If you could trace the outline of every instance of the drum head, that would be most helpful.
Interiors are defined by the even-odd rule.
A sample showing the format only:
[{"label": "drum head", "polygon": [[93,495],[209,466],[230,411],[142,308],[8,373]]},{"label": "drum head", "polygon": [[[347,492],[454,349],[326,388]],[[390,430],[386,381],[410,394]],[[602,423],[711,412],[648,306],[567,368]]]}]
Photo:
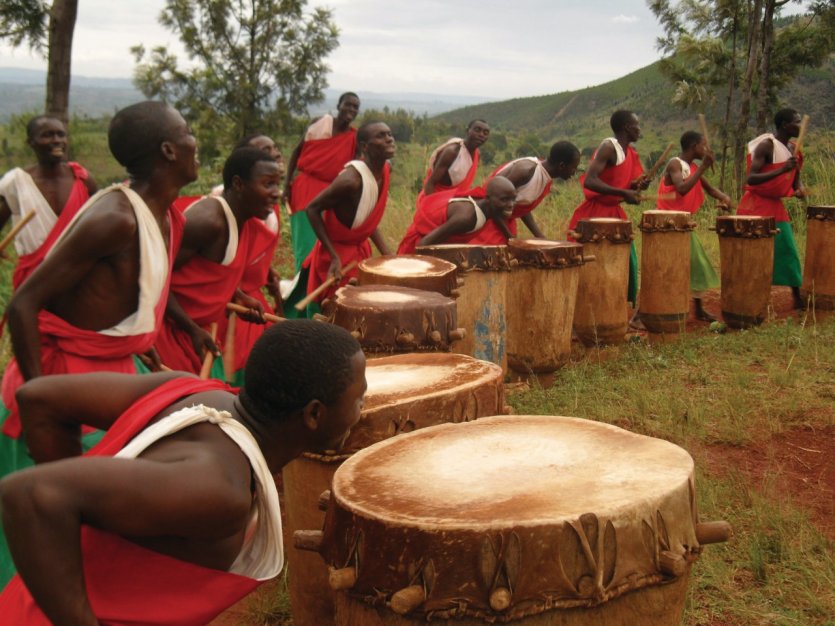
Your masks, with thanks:
[{"label": "drum head", "polygon": [[455,266],[451,263],[438,258],[416,255],[375,257],[363,260],[360,264],[360,270],[379,275],[396,278],[434,276],[441,276],[455,270]]}]

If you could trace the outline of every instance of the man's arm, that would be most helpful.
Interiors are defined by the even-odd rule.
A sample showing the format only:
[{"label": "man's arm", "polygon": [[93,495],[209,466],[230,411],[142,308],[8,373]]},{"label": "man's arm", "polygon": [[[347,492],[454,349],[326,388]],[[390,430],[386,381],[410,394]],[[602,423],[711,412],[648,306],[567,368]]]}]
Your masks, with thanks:
[{"label": "man's arm", "polygon": [[133,243],[137,227],[132,209],[121,204],[122,194],[109,194],[87,210],[63,240],[53,248],[51,253],[21,286],[10,301],[7,311],[14,353],[24,381],[41,375],[40,344],[40,333],[38,327],[38,314],[59,296],[74,290],[77,285],[99,260],[115,255]]},{"label": "man's arm", "polygon": [[4,196],[0,195],[0,231],[5,225],[11,216],[11,209],[7,203]]},{"label": "man's arm", "polygon": [[772,163],[773,157],[773,140],[764,140],[759,143],[752,156],[752,161],[750,170],[746,182],[750,185],[756,185],[765,183],[790,171],[797,167],[797,160],[793,155],[779,168],[766,172],[761,171],[767,164]]},{"label": "man's arm", "polygon": [[98,186],[92,176],[88,173],[87,178],[83,181],[88,192],[88,195],[92,197],[98,190]]},{"label": "man's arm", "polygon": [[469,202],[454,202],[449,205],[447,211],[447,220],[422,238],[418,243],[418,246],[425,246],[438,244],[446,241],[452,236],[467,233],[475,227],[476,223],[476,217]]},{"label": "man's arm", "polygon": [[623,197],[626,202],[630,204],[639,204],[637,189],[623,189],[610,186],[602,181],[599,176],[605,169],[616,164],[616,154],[615,149],[608,140],[600,145],[586,172],[586,177],[584,180],[584,187],[590,190],[601,194],[617,196]]},{"label": "man's arm", "polygon": [[507,179],[513,184],[517,191],[531,180],[536,170],[537,164],[529,160],[523,160],[515,163],[501,172],[499,175]]},{"label": "man's arm", "polygon": [[718,208],[730,210],[733,209],[733,201],[728,195],[711,185],[708,180],[703,178],[702,181],[702,185],[707,194],[718,200]]},{"label": "man's arm", "polygon": [[453,144],[442,150],[436,159],[431,173],[423,189],[425,195],[430,195],[434,192],[437,185],[442,183],[444,179],[448,174],[449,168],[454,162],[462,148],[461,144]]},{"label": "man's arm", "polygon": [[80,534],[82,523],[119,535],[137,538],[171,536],[212,541],[232,536],[246,524],[251,501],[248,488],[241,489],[240,479],[248,486],[249,467],[245,458],[221,459],[215,448],[196,441],[179,447],[180,458],[166,462],[142,459],[83,458],[58,461],[15,473],[0,481],[0,504],[4,529],[12,556],[19,573],[31,595],[50,621],[59,626],[98,625],[89,602],[83,573]]},{"label": "man's arm", "polygon": [[[105,431],[137,400],[170,379],[193,376],[182,372],[165,372],[140,376],[102,372],[88,374],[60,375],[36,378],[22,385],[16,392],[23,432],[30,454],[37,464],[81,455],[80,430],[81,425],[88,425]],[[102,389],[107,389],[107,393],[102,393]]]},{"label": "man's arm", "polygon": [[287,168],[283,192],[282,195],[282,200],[289,205],[291,201],[291,184],[297,167],[297,163],[304,143],[304,134],[291,154]]},{"label": "man's arm", "polygon": [[353,208],[354,214],[362,192],[362,181],[359,173],[353,168],[347,168],[338,175],[336,179],[309,204],[306,211],[312,229],[332,258],[328,274],[341,280],[341,261],[326,230],[321,214],[326,210],[348,209]]},{"label": "man's arm", "polygon": [[384,237],[379,228],[376,228],[370,237],[371,240],[377,248],[381,255],[385,256],[389,256],[393,254]]},{"label": "man's arm", "polygon": [[532,234],[537,238],[545,239],[546,237],[539,227],[534,218],[532,212],[526,214],[521,217],[521,220]]}]

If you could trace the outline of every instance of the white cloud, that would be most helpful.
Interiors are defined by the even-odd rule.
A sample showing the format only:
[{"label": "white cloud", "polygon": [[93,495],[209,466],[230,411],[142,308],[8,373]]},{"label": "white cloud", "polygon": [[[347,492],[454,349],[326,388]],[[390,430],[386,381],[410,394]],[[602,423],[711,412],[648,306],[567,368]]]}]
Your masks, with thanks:
[{"label": "white cloud", "polygon": [[611,19],[612,23],[621,24],[634,23],[639,21],[638,17],[634,15],[627,16],[620,13],[619,15]]}]

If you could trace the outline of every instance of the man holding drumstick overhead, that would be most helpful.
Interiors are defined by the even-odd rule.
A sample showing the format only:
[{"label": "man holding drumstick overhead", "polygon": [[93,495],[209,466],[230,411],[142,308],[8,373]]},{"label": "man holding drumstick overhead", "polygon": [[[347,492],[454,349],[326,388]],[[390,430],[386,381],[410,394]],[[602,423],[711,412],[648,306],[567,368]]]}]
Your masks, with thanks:
[{"label": "man holding drumstick overhead", "polygon": [[740,200],[737,213],[741,215],[752,215],[776,218],[778,232],[774,238],[774,259],[772,284],[790,286],[795,308],[800,309],[804,307],[799,288],[803,282],[799,256],[789,217],[781,198],[794,196],[802,199],[806,194],[800,175],[803,162],[803,154],[791,139],[799,136],[801,125],[801,116],[795,109],[785,108],[776,113],[774,120],[776,130],[774,134],[766,133],[749,142],[747,159],[748,175],[744,194]]},{"label": "man holding drumstick overhead", "polygon": [[[308,310],[311,314],[319,309],[318,304],[335,292],[338,287],[357,274],[356,263],[371,256],[370,238],[383,256],[391,253],[378,228],[384,212],[389,190],[390,167],[387,161],[395,155],[395,142],[390,129],[384,122],[366,122],[359,130],[357,138],[361,159],[349,162],[335,180],[309,204],[306,210],[311,225],[318,239],[303,266],[308,272],[308,297],[329,280],[329,286],[318,294]],[[349,265],[351,270],[342,270]]]}]

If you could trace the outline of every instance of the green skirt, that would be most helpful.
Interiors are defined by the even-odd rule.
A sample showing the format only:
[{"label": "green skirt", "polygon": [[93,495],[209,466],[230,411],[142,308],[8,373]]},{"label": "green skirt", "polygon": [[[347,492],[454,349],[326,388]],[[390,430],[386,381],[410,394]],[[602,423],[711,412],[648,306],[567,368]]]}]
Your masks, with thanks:
[{"label": "green skirt", "polygon": [[695,231],[691,231],[690,277],[690,287],[692,292],[702,292],[709,289],[718,288],[720,285],[720,280],[707,255]]},{"label": "green skirt", "polygon": [[778,222],[776,226],[779,232],[774,236],[774,258],[772,284],[781,286],[800,287],[802,283],[802,273],[799,255],[790,222]]},{"label": "green skirt", "polygon": [[627,297],[627,301],[632,304],[633,308],[637,305],[638,279],[638,261],[636,248],[633,240],[630,246],[629,269]]},{"label": "green skirt", "polygon": [[302,264],[313,248],[317,240],[317,238],[309,222],[307,215],[305,211],[301,211],[290,215],[291,235],[296,272],[299,272]]}]

